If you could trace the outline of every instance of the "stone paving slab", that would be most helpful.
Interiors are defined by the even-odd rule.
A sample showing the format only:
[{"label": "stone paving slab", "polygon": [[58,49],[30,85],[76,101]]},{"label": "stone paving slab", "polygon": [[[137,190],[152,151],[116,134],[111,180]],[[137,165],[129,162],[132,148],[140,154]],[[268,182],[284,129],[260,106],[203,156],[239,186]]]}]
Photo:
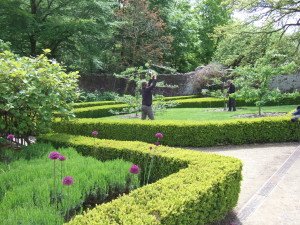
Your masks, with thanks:
[{"label": "stone paving slab", "polygon": [[[279,224],[288,225],[300,225],[300,160],[298,155],[293,162],[289,161],[291,165],[287,168],[287,161],[295,152],[300,143],[279,143],[257,144],[234,146],[223,146],[203,148],[188,148],[194,150],[201,151],[235,157],[241,160],[244,164],[242,173],[243,179],[241,186],[241,191],[238,203],[233,212],[239,216],[233,220],[234,224],[255,225],[275,225]],[[292,198],[288,192],[291,192]]]}]

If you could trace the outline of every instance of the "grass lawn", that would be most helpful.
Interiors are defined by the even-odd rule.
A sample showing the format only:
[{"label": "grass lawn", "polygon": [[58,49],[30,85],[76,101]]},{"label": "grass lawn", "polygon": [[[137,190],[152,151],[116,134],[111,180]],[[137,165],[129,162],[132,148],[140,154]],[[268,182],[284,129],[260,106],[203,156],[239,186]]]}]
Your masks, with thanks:
[{"label": "grass lawn", "polygon": [[[218,108],[169,108],[165,112],[155,115],[155,120],[186,120],[201,121],[224,120],[229,120],[240,119],[237,117],[233,117],[242,114],[258,114],[258,107],[237,107],[237,111],[223,111],[221,107],[217,109],[220,111],[212,111]],[[266,106],[262,108],[262,113],[279,112],[286,113],[296,109],[297,105],[285,105],[281,106]],[[112,119],[119,119],[122,115],[115,115],[117,116],[105,117],[105,119],[111,118]],[[130,118],[133,119],[140,119],[138,118]],[[135,115],[134,113],[130,115]]]}]

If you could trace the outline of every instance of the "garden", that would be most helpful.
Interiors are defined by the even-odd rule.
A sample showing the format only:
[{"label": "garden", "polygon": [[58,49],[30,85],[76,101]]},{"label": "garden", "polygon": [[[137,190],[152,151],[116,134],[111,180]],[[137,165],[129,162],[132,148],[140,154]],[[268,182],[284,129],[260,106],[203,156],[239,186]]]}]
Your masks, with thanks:
[{"label": "garden", "polygon": [[[119,225],[194,225],[219,224],[237,205],[241,188],[243,162],[237,158],[186,149],[186,147],[201,147],[300,141],[299,122],[291,119],[300,99],[298,89],[292,86],[287,92],[270,86],[276,77],[296,73],[299,68],[299,22],[285,21],[296,17],[298,3],[282,1],[267,1],[263,4],[259,1],[208,0],[202,1],[109,0],[105,1],[73,1],[69,5],[64,1],[9,1],[0,2],[0,223],[4,225],[59,225],[64,224],[77,225],[88,224]],[[166,90],[166,95],[154,92],[152,108],[155,114],[155,120],[140,120],[141,99],[140,86],[143,81],[148,81],[153,74],[158,78],[157,87]],[[237,10],[252,12],[262,8],[266,11],[260,15],[250,15],[247,21],[236,20],[234,15]],[[236,93],[228,93],[226,83],[233,80],[237,89]],[[236,101],[237,111],[228,111],[227,103],[230,98]],[[104,76],[104,83],[98,84],[96,78],[99,73]],[[257,27],[254,21],[265,21]],[[161,75],[168,75],[165,81]],[[178,80],[172,78],[176,73]]]}]

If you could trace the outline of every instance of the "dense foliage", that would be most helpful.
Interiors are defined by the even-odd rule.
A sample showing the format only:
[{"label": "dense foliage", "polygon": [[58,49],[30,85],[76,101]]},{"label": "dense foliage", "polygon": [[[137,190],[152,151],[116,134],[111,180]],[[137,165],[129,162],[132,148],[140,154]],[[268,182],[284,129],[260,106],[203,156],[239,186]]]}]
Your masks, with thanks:
[{"label": "dense foliage", "polygon": [[72,115],[72,101],[78,97],[75,91],[77,84],[78,72],[66,73],[63,67],[54,60],[49,60],[44,54],[40,55],[36,58],[24,57],[20,57],[8,51],[0,52],[0,130],[2,135],[14,134],[15,136],[24,138],[28,142],[29,135],[36,135],[42,132],[48,131],[54,112],[65,118],[70,118]]}]

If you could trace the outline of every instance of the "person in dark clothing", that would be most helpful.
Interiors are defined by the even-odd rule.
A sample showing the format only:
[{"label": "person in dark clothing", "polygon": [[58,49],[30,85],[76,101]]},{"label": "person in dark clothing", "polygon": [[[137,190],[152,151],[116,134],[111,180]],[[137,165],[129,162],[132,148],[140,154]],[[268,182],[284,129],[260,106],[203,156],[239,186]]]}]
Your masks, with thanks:
[{"label": "person in dark clothing", "polygon": [[155,87],[157,82],[156,75],[152,75],[151,71],[150,73],[151,77],[148,83],[145,81],[142,82],[142,87],[141,91],[142,97],[142,107],[141,112],[142,110],[142,115],[141,119],[144,120],[145,120],[147,116],[148,116],[150,120],[154,120],[154,115],[152,109],[152,91],[154,87]]},{"label": "person in dark clothing", "polygon": [[231,80],[228,81],[229,87],[229,88],[227,92],[228,97],[229,95],[228,107],[228,111],[236,111],[236,106],[235,99],[231,97],[230,96],[231,93],[235,93],[235,86]]},{"label": "person in dark clothing", "polygon": [[295,111],[291,114],[295,116],[296,117],[291,118],[292,123],[293,122],[296,122],[300,117],[300,106],[298,106],[296,110],[297,111]]}]

